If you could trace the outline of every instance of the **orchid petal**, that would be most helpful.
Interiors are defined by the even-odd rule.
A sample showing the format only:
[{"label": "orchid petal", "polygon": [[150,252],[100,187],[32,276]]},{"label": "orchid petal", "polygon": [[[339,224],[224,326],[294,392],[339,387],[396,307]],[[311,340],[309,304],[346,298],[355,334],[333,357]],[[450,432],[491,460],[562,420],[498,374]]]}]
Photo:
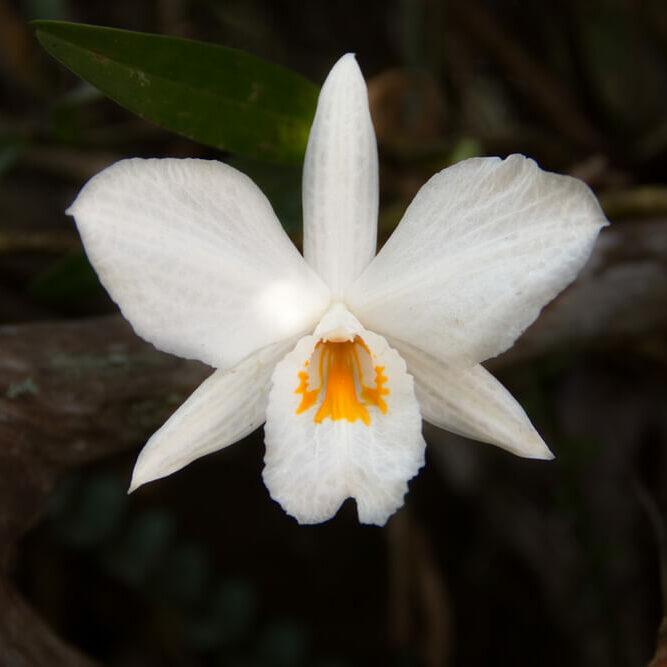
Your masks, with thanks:
[{"label": "orchid petal", "polygon": [[506,350],[537,317],[542,307],[574,279],[590,253],[600,228],[608,223],[594,195],[584,183],[571,177],[542,171],[533,160],[515,154],[506,159],[484,158],[468,159],[435,175],[422,187],[384,248],[346,293],[346,303],[365,326],[392,339],[410,343],[446,363],[469,367]]},{"label": "orchid petal", "polygon": [[88,255],[103,284],[138,334],[163,350],[187,358],[195,358],[219,368],[229,368],[257,349],[312,329],[330,302],[329,291],[299,254],[280,225],[266,197],[247,176],[219,162],[193,159],[130,159],[116,163],[90,179],[67,212],[74,216]]},{"label": "orchid petal", "polygon": [[339,298],[347,286],[364,270],[375,254],[376,244],[379,188],[377,146],[369,109],[366,85],[353,54],[346,54],[335,64],[322,87],[305,157],[303,178],[304,257],[329,286],[335,298]]},{"label": "orchid petal", "polygon": [[[347,497],[355,498],[360,522],[382,525],[403,504],[408,482],[423,465],[425,445],[421,433],[421,418],[411,376],[406,371],[405,363],[383,338],[357,326],[356,332],[348,331],[351,338],[346,344],[356,346],[359,357],[368,356],[359,363],[363,370],[356,383],[359,417],[354,416],[348,404],[339,415],[335,409],[327,414],[324,405],[335,381],[331,368],[323,371],[316,358],[317,354],[333,354],[326,346],[332,344],[327,335],[303,337],[294,349],[277,365],[273,375],[265,428],[266,452],[263,479],[273,499],[301,523],[317,523],[331,518]],[[383,374],[383,383],[375,384],[375,396],[364,402],[362,398],[369,390],[374,372]],[[349,319],[331,328],[334,344],[345,344],[338,339],[339,333],[350,325]],[[309,382],[305,381],[305,369],[310,369]]]},{"label": "orchid petal", "polygon": [[414,376],[415,390],[424,420],[434,425],[462,436],[495,445],[519,456],[537,459],[552,459],[553,455],[536,430],[521,406],[501,383],[481,365],[465,368],[456,367],[437,360],[412,346],[396,341],[394,345],[406,362],[409,372]]},{"label": "orchid petal", "polygon": [[263,348],[247,358],[232,370],[226,371],[217,370],[205,380],[170,418],[148,441],[140,453],[134,468],[130,492],[149,482],[169,475],[201,457],[224,448],[240,440],[260,426],[265,419],[269,382],[276,364],[294,344],[296,340],[292,339]]}]

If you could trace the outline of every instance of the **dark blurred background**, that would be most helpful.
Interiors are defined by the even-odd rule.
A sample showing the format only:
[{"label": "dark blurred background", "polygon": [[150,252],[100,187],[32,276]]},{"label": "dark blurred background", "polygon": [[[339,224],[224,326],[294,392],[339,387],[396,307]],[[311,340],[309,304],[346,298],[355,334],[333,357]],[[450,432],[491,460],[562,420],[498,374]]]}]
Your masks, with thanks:
[{"label": "dark blurred background", "polygon": [[[667,462],[667,7],[665,0],[380,0],[338,2],[173,0],[160,1],[0,0],[0,338],[0,375],[15,364],[25,379],[1,386],[0,423],[21,415],[30,428],[0,431],[0,526],[8,555],[1,560],[9,582],[0,585],[0,665],[90,665],[80,654],[108,667],[294,667],[566,665],[629,667],[648,664],[654,654],[663,605]],[[351,500],[325,525],[301,528],[272,501],[261,483],[262,432],[126,497],[133,462],[143,441],[207,371],[178,365],[166,383],[154,375],[164,357],[147,352],[115,319],[96,319],[116,311],[86,265],[72,221],[62,213],[87,178],[111,162],[129,156],[197,156],[222,158],[252,175],[267,193],[292,238],[300,242],[300,170],[217,153],[145,122],[107,100],[40,51],[28,22],[32,18],[61,19],[193,38],[240,48],[289,67],[320,84],[339,55],[353,50],[368,81],[381,161],[381,241],[386,239],[423,181],[449,164],[474,155],[530,154],[546,169],[575,174],[595,188],[612,223],[580,280],[548,308],[515,349],[488,365],[516,395],[558,458],[550,463],[529,461],[426,427],[427,465],[411,484],[405,507],[383,528],[359,527]],[[108,332],[147,356],[143,371],[125,380],[123,360],[112,373],[95,361]],[[57,376],[35,371],[48,345],[60,345],[58,369],[81,359],[51,398],[40,386]],[[89,397],[99,408],[73,438],[66,427]],[[168,406],[152,413],[157,390],[170,392]]]}]

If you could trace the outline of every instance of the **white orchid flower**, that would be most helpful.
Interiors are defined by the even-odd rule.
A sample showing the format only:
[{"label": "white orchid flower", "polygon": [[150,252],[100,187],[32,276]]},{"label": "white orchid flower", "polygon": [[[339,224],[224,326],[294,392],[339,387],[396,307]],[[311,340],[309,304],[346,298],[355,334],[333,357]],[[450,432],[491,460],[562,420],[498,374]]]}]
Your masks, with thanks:
[{"label": "white orchid flower", "polygon": [[470,159],[437,173],[422,187],[382,251],[375,257],[379,190],[377,149],[364,78],[350,53],[336,63],[321,90],[303,167],[304,253],[302,257],[284,231],[265,196],[247,176],[219,162],[191,159],[120,160],[88,181],[67,212],[75,217],[87,254],[106,288],[139,335],[164,351],[205,362],[217,369],[149,440],[137,459],[130,490],[174,472],[200,457],[235,443],[265,422],[265,483],[273,499],[302,524],[329,520],[349,496],[355,499],[360,522],[381,525],[403,504],[408,482],[425,463],[422,419],[455,433],[499,446],[523,457],[547,459],[553,456],[518,403],[479,363],[505,351],[536,318],[544,305],[573,280],[588,257],[605,217],[589,187],[574,178],[546,172],[524,156]]}]

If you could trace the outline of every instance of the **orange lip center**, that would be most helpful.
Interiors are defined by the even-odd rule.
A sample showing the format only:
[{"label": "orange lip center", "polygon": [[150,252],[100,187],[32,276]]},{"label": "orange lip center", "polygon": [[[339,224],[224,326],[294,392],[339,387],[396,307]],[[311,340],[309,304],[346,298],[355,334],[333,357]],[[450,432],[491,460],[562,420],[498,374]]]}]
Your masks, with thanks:
[{"label": "orange lip center", "polygon": [[[369,426],[370,422],[369,406],[376,406],[383,415],[387,413],[387,405],[383,398],[391,392],[384,386],[388,379],[384,373],[384,366],[373,366],[371,354],[368,348],[359,336],[355,336],[354,340],[342,342],[321,341],[317,343],[312,359],[316,363],[319,386],[313,389],[308,389],[312,379],[308,369],[310,362],[306,361],[305,370],[298,372],[299,384],[294,392],[303,396],[295,414],[304,413],[317,404],[323,394],[321,402],[314,417],[315,423],[321,423],[327,416],[333,420],[345,419],[351,423],[359,419]],[[375,373],[371,386],[364,384],[364,371],[369,376],[371,367]]]}]

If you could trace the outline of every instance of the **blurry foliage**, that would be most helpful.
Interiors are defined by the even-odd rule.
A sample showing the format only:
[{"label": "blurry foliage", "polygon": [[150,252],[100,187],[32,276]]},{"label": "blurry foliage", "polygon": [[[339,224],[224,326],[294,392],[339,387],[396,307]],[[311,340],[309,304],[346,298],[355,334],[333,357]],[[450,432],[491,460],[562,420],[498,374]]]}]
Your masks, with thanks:
[{"label": "blurry foliage", "polygon": [[0,177],[14,166],[20,156],[22,145],[19,137],[14,136],[0,137]]},{"label": "blurry foliage", "polygon": [[39,19],[46,20],[65,20],[67,12],[66,2],[63,0],[22,0],[22,4],[26,17],[31,20]]},{"label": "blurry foliage", "polygon": [[[105,471],[87,473],[76,473],[66,478],[52,497],[46,512],[46,528],[56,543],[66,550],[90,555],[99,570],[98,576],[107,577],[159,608],[169,617],[168,625],[194,651],[212,665],[255,665],[259,667],[296,667],[302,665],[347,667],[348,662],[331,660],[313,661],[309,651],[309,630],[307,620],[295,620],[279,610],[275,615],[263,608],[256,585],[241,572],[221,574],[212,562],[206,547],[186,539],[173,514],[168,507],[149,506],[137,509],[126,493],[126,484],[122,477]],[[113,653],[113,649],[103,644],[114,641],[110,634],[107,640],[98,637],[97,651]],[[52,555],[56,560],[64,557],[57,549]],[[43,583],[47,573],[42,573],[38,579]]]},{"label": "blurry foliage", "polygon": [[94,294],[101,293],[102,289],[100,282],[82,250],[79,250],[56,261],[36,275],[28,285],[28,293],[34,298],[41,302],[50,303],[66,303],[79,300]]},{"label": "blurry foliage", "polygon": [[592,88],[592,92],[598,99],[599,108],[605,112],[611,125],[635,133],[644,131],[646,127],[662,121],[664,116],[664,101],[667,97],[667,82],[664,55],[656,42],[647,37],[644,26],[631,13],[618,11],[618,6],[581,3],[574,6],[575,19],[581,39],[582,58],[587,67],[586,77]]}]

